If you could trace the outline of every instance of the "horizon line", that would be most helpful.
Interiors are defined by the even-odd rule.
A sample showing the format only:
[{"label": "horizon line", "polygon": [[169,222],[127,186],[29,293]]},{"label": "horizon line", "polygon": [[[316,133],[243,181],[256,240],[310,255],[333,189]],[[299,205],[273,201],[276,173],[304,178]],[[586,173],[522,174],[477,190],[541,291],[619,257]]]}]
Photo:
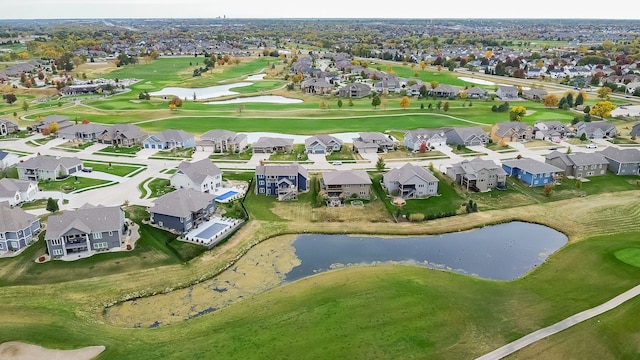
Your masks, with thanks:
[{"label": "horizon line", "polygon": [[223,15],[224,17],[220,16],[216,17],[93,17],[53,18],[36,17],[32,18],[0,18],[0,21],[40,20],[61,20],[65,21],[76,20],[168,20],[261,20],[462,20],[525,20],[573,20],[571,21],[584,20],[617,21],[638,21],[638,19],[624,18],[592,18],[586,17],[582,18],[544,17],[523,17],[519,18],[509,17],[479,17],[475,18],[463,17],[401,17],[227,17]]}]

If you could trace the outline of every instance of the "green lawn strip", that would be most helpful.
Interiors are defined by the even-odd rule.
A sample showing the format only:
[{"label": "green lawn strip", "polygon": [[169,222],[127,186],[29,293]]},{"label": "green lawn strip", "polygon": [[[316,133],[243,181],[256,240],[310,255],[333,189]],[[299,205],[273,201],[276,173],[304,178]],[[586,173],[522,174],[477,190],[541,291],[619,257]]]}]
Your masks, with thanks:
[{"label": "green lawn strip", "polygon": [[93,190],[118,184],[119,183],[115,181],[111,181],[106,183],[93,186],[75,190],[74,190],[70,193],[76,194],[91,190]]},{"label": "green lawn strip", "polygon": [[63,180],[49,181],[42,181],[38,183],[38,186],[41,191],[61,191],[66,193],[75,192],[82,189],[91,188],[96,186],[100,186],[112,183],[111,181],[96,179],[87,178],[81,177],[76,177],[72,175]]},{"label": "green lawn strip", "polygon": [[90,146],[95,144],[95,142],[89,141],[69,141],[60,145],[56,146],[56,148],[65,150],[70,151],[79,151],[87,148]]},{"label": "green lawn strip", "polygon": [[126,165],[104,162],[99,162],[87,160],[83,161],[85,167],[91,167],[95,171],[107,173],[113,175],[124,177],[130,177],[132,173],[140,171],[145,169],[145,166],[135,165]]},{"label": "green lawn strip", "polygon": [[20,207],[24,210],[28,210],[45,208],[47,204],[47,199],[38,199],[28,202],[27,202],[20,204]]},{"label": "green lawn strip", "polygon": [[355,160],[355,156],[353,152],[353,146],[348,144],[344,144],[338,152],[332,152],[325,155],[326,160],[330,162],[333,161],[346,161]]},{"label": "green lawn strip", "polygon": [[305,144],[293,144],[293,151],[289,153],[272,153],[270,157],[269,156],[269,161],[293,161],[304,162],[308,160],[308,156],[305,150]]},{"label": "green lawn strip", "polygon": [[[485,280],[457,274],[411,266],[395,266],[355,267],[327,272],[293,282],[190,321],[153,329],[123,329],[84,319],[73,301],[53,301],[69,292],[78,293],[95,287],[101,291],[110,283],[101,284],[99,280],[47,285],[34,296],[24,296],[30,288],[8,287],[0,296],[8,304],[0,310],[4,323],[0,330],[0,341],[19,340],[52,348],[70,349],[96,344],[95,333],[101,333],[99,344],[107,347],[101,357],[122,359],[205,358],[213,351],[222,358],[262,359],[275,352],[282,358],[351,358],[355,359],[438,358],[475,358],[522,336],[606,301],[637,284],[640,269],[624,264],[611,254],[636,242],[636,234],[618,234],[590,239],[569,245],[550,257],[547,262],[524,278],[508,282]],[[635,354],[637,348],[638,300],[633,300],[628,304],[608,312],[597,319],[607,319],[595,329],[612,335],[593,338],[593,344],[575,347],[556,340],[583,326],[576,327],[552,336],[540,345],[558,344],[588,358],[627,358]],[[53,267],[46,268],[29,260],[35,268],[42,267],[42,272],[31,277],[44,283],[60,273]],[[85,262],[66,272],[66,276],[86,272],[87,264],[93,273],[104,271],[98,263]],[[175,336],[191,339],[189,347],[175,347]],[[122,258],[119,266],[135,266]],[[614,351],[617,356],[597,356]],[[615,350],[608,346],[615,337]],[[110,253],[93,257],[94,262]]]},{"label": "green lawn strip", "polygon": [[244,203],[249,213],[250,218],[255,220],[276,221],[286,221],[273,213],[271,209],[277,202],[277,196],[268,196],[261,194],[255,194],[254,190],[255,186],[254,182],[249,189]]},{"label": "green lawn strip", "polygon": [[223,154],[221,153],[215,153],[209,156],[210,159],[215,162],[216,160],[223,161],[243,161],[250,160],[253,154],[251,149],[248,150],[243,152],[230,154],[232,153]]},{"label": "green lawn strip", "polygon": [[146,183],[151,192],[149,196],[151,198],[156,198],[175,190],[174,188],[170,186],[170,179],[155,178]]},{"label": "green lawn strip", "polygon": [[157,152],[152,156],[148,158],[152,159],[188,159],[192,157],[194,150],[193,148],[189,148],[185,149],[181,148],[175,148],[171,150],[162,150]]},{"label": "green lawn strip", "polygon": [[631,248],[627,248],[616,251],[614,254],[616,258],[623,262],[636,267],[640,267],[640,248],[636,247]]},{"label": "green lawn strip", "polygon": [[135,156],[135,154],[141,150],[141,146],[123,147],[108,146],[104,148],[97,152],[95,153],[114,155],[131,155]]},{"label": "green lawn strip", "polygon": [[141,193],[139,198],[142,199],[146,198],[148,194],[148,192],[145,187],[144,185],[146,184],[154,178],[151,178],[151,177],[142,181],[142,182],[138,184],[138,189]]}]

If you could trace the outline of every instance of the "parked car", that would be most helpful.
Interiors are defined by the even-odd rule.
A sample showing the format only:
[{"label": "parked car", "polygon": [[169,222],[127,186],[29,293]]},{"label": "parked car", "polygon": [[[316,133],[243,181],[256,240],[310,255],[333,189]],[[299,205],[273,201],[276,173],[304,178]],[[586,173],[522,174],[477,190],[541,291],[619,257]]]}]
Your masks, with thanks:
[{"label": "parked car", "polygon": [[340,161],[335,161],[331,164],[333,165],[337,165],[335,166],[342,165],[342,162]]},{"label": "parked car", "polygon": [[588,144],[584,147],[590,149],[595,149],[597,148],[597,144],[593,143],[589,143],[591,144]]},{"label": "parked car", "polygon": [[91,172],[94,170],[90,167],[83,167],[81,170],[81,171],[86,172]]}]

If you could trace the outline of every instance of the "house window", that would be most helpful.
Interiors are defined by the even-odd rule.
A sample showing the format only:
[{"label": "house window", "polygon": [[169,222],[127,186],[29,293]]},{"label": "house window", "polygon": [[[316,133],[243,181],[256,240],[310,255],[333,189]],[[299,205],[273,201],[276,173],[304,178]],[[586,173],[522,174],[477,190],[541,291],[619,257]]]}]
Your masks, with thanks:
[{"label": "house window", "polygon": [[158,222],[158,226],[163,227],[163,223],[164,222],[160,221]]},{"label": "house window", "polygon": [[259,191],[259,193],[264,194],[265,193],[265,189],[264,188],[260,188]]},{"label": "house window", "polygon": [[113,232],[111,231],[109,231],[109,236],[113,236]]},{"label": "house window", "polygon": [[259,181],[259,185],[265,185],[265,181],[261,180]]},{"label": "house window", "polygon": [[51,245],[61,245],[62,242],[61,239],[54,239],[50,241]]},{"label": "house window", "polygon": [[64,253],[62,249],[53,249],[52,254],[54,256],[62,256]]},{"label": "house window", "polygon": [[108,248],[108,246],[107,242],[98,242],[100,243],[95,243],[93,244],[93,248],[97,250],[98,249],[104,249]]},{"label": "house window", "polygon": [[100,232],[94,232],[93,235],[93,239],[101,239],[102,237],[102,233]]},{"label": "house window", "polygon": [[0,250],[4,250],[4,244],[2,243],[0,243]]}]

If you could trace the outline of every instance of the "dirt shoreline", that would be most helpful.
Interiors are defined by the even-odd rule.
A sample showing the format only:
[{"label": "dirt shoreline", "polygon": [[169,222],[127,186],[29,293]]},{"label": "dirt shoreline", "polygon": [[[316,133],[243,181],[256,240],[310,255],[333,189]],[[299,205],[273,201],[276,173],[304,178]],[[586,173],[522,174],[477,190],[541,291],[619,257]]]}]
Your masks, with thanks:
[{"label": "dirt shoreline", "polygon": [[56,360],[60,359],[71,360],[89,360],[96,357],[105,350],[105,346],[91,346],[74,350],[68,350],[48,349],[37,345],[29,344],[17,341],[13,341],[0,344],[0,359],[7,360],[38,360],[45,359]]}]

